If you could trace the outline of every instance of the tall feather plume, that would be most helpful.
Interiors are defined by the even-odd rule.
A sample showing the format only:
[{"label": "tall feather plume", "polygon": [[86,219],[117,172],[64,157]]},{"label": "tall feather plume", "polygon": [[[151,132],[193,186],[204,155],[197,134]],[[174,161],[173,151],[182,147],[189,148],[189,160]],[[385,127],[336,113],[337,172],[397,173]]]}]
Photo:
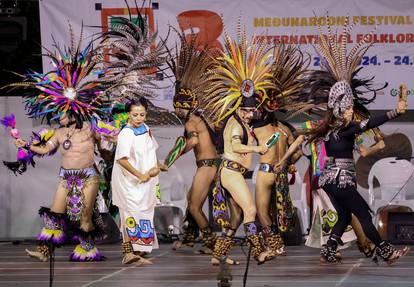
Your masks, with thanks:
[{"label": "tall feather plume", "polygon": [[[349,38],[354,27],[354,24],[349,26],[349,16],[345,17],[345,21],[343,26],[342,31],[339,35],[332,35],[331,32],[330,19],[327,13],[326,20],[327,18],[327,25],[328,35],[327,37],[323,34],[320,26],[318,26],[319,36],[319,43],[316,48],[320,55],[323,56],[325,61],[322,61],[325,69],[331,70],[338,82],[339,81],[344,80],[350,83],[352,76],[352,74],[355,70],[358,64],[372,43],[366,43],[366,37],[360,42],[354,45],[354,46],[347,55],[347,38]],[[372,34],[376,31],[375,27],[370,33]]]},{"label": "tall feather plume", "polygon": [[157,37],[157,32],[151,33],[147,20],[147,17],[142,15],[139,8],[136,7],[137,16],[135,22],[132,16],[132,12],[128,5],[129,18],[118,16],[112,16],[111,21],[113,24],[104,35],[99,47],[100,51],[109,51],[110,60],[106,63],[105,76],[99,80],[107,88],[107,93],[113,101],[122,102],[128,99],[141,96],[150,98],[154,96],[153,90],[158,88],[154,81],[155,77],[154,72],[160,71],[162,65],[167,61],[167,53],[164,41],[159,41],[156,45],[152,46],[155,42]]},{"label": "tall feather plume", "polygon": [[183,89],[190,90],[196,102],[200,102],[203,95],[205,95],[203,92],[207,84],[207,77],[204,75],[213,62],[212,60],[217,52],[216,50],[209,50],[208,46],[200,47],[197,46],[197,35],[192,33],[187,36],[183,31],[179,31],[173,27],[170,28],[177,34],[180,43],[175,45],[175,49],[173,50],[167,48],[168,57],[169,59],[167,63],[175,78],[176,90],[181,88]]},{"label": "tall feather plume", "polygon": [[70,22],[68,21],[69,30],[70,34],[70,49],[72,58],[76,57],[75,56],[76,51],[75,48],[75,40],[74,40],[75,38],[72,26]]},{"label": "tall feather plume", "polygon": [[239,21],[235,41],[230,37],[225,28],[224,33],[224,50],[221,55],[215,58],[212,67],[207,73],[208,84],[204,90],[205,96],[202,97],[201,107],[205,110],[205,115],[212,124],[217,125],[234,112],[241,103],[243,96],[241,90],[242,85],[245,80],[251,80],[254,84],[255,91],[262,96],[261,101],[264,102],[267,98],[267,92],[275,87],[272,78],[271,68],[273,61],[271,47],[263,37],[253,37],[248,41],[246,34]]},{"label": "tall feather plume", "polygon": [[269,99],[265,102],[264,106],[267,110],[271,111],[280,109],[290,111],[294,110],[295,106],[294,104],[301,95],[302,85],[303,84],[300,80],[308,67],[310,62],[310,58],[308,54],[303,54],[296,45],[284,45],[282,44],[275,47],[273,53],[274,62],[271,70],[275,87],[275,89],[269,93]]},{"label": "tall feather plume", "polygon": [[52,36],[55,53],[45,47],[46,53],[42,56],[49,57],[54,69],[46,73],[40,73],[32,71],[20,76],[23,78],[23,82],[12,83],[2,88],[7,88],[21,91],[24,101],[28,116],[32,118],[37,118],[48,123],[63,114],[69,112],[80,121],[88,121],[94,118],[104,119],[107,115],[108,107],[103,85],[95,81],[95,76],[103,71],[98,69],[97,51],[93,46],[92,41],[88,43],[85,47],[81,48],[81,38],[76,46],[74,31],[69,23],[69,35],[70,39],[68,47],[61,48]]},{"label": "tall feather plume", "polygon": [[[291,109],[297,111],[293,115],[300,113],[310,113],[322,115],[327,109],[327,105],[330,88],[337,82],[344,80],[350,84],[354,97],[354,110],[358,117],[368,116],[368,113],[362,112],[362,108],[375,100],[377,91],[381,90],[387,86],[386,84],[376,89],[373,85],[373,77],[365,79],[360,78],[358,74],[362,68],[358,66],[362,58],[366,52],[372,45],[372,43],[368,43],[366,38],[352,47],[348,54],[347,43],[347,39],[350,35],[355,25],[353,24],[349,25],[349,20],[347,16],[342,31],[339,35],[333,35],[328,14],[327,16],[327,36],[324,35],[320,26],[318,26],[319,38],[319,42],[316,48],[321,57],[321,70],[311,70],[305,71],[299,81],[302,83],[302,89],[299,96],[294,98],[290,104]],[[364,97],[369,93],[374,93],[371,98]],[[376,26],[370,33],[372,34],[376,31]]]}]

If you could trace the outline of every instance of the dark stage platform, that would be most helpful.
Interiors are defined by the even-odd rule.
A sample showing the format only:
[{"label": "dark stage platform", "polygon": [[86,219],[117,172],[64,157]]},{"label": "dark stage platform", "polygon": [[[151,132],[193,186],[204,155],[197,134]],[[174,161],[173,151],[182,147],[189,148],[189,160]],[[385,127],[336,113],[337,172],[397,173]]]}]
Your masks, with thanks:
[{"label": "dark stage platform", "polygon": [[[217,274],[219,267],[210,266],[209,262],[210,256],[194,254],[194,249],[187,248],[177,251],[170,250],[171,245],[163,245],[152,254],[154,265],[142,267],[126,266],[121,264],[121,254],[119,245],[100,245],[99,247],[108,258],[106,262],[90,263],[73,263],[67,261],[68,254],[71,249],[67,247],[57,250],[56,255],[54,286],[59,287],[67,286],[122,287],[130,286],[161,287],[193,286],[202,287],[210,287],[217,286]],[[288,247],[288,256],[277,258],[271,262],[258,266],[251,260],[247,286],[284,287],[323,287],[330,286],[376,287],[387,286],[410,287],[414,286],[414,252],[390,267],[383,263],[377,266],[370,259],[362,258],[356,247],[343,251],[344,260],[343,264],[335,266],[319,266],[318,250],[302,246]],[[15,245],[8,243],[0,243],[0,287],[7,287],[30,286],[30,287],[49,286],[49,263],[43,263],[37,262],[25,256],[24,248],[34,248],[27,244]],[[230,267],[233,277],[232,286],[242,286],[242,282],[246,260],[241,249],[237,246],[232,253],[232,257],[241,261],[242,265]]]}]

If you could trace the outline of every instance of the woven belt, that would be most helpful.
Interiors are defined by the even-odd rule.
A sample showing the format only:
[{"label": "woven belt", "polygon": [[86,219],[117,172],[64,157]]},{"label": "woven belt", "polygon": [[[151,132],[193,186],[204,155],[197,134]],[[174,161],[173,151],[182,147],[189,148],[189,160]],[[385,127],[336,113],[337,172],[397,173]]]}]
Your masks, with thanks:
[{"label": "woven belt", "polygon": [[224,159],[222,162],[222,166],[233,171],[240,172],[242,174],[246,173],[248,170],[248,169],[244,167],[240,164],[236,162],[230,160]]},{"label": "woven belt", "polygon": [[326,164],[324,169],[321,174],[318,181],[320,188],[327,184],[337,184],[340,188],[344,188],[347,186],[356,186],[356,179],[355,164],[353,159],[349,159],[333,158],[331,157],[326,160]]},{"label": "woven belt", "polygon": [[60,177],[64,177],[66,175],[70,175],[83,174],[89,177],[100,175],[94,166],[92,166],[87,168],[81,169],[66,169],[62,167],[60,168],[59,175]]},{"label": "woven belt", "polygon": [[221,163],[221,159],[219,158],[216,158],[212,159],[205,159],[197,161],[196,164],[198,168],[203,167],[210,167],[214,166],[219,167]]},{"label": "woven belt", "polygon": [[350,171],[355,171],[355,164],[353,159],[343,158],[338,158],[328,157],[326,160],[326,168],[337,168]]}]

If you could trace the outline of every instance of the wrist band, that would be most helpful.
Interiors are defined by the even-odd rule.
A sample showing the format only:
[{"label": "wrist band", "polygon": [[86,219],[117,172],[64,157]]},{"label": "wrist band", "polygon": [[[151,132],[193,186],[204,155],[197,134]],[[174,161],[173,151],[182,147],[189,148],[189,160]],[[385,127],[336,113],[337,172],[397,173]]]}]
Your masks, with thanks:
[{"label": "wrist band", "polygon": [[394,110],[388,111],[386,115],[387,115],[388,119],[390,119],[390,120],[395,118],[399,116],[399,114],[395,108]]}]

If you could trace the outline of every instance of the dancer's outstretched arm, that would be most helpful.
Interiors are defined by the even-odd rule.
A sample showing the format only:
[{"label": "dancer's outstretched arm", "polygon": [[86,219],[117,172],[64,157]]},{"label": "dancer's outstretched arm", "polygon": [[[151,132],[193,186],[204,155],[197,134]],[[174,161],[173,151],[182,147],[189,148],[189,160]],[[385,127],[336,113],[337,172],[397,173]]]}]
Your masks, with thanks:
[{"label": "dancer's outstretched arm", "polygon": [[[40,146],[36,146],[32,144],[28,147],[32,152],[38,154],[42,155],[50,153],[52,151],[57,148],[59,144],[58,143],[56,133],[55,131],[55,136],[54,134],[45,145]],[[15,138],[14,143],[16,147],[21,148],[27,147],[27,142],[21,139],[16,139]]]},{"label": "dancer's outstretched arm", "polygon": [[304,141],[305,139],[304,135],[300,135],[289,147],[285,154],[277,164],[275,165],[276,169],[280,169],[285,163],[288,158],[293,155]]}]

